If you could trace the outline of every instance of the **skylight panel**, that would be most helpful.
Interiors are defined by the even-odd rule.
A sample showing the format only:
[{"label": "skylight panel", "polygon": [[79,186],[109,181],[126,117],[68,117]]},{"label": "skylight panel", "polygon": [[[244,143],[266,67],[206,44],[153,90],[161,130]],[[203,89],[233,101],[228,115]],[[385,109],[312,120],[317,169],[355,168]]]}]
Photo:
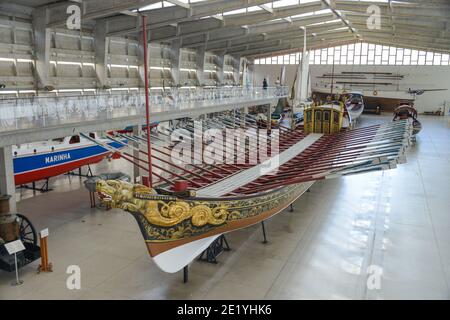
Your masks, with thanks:
[{"label": "skylight panel", "polygon": [[331,9],[322,9],[324,10],[319,10],[314,12],[315,15],[323,14],[332,13]]},{"label": "skylight panel", "polygon": [[253,7],[248,7],[247,10],[249,12],[253,12],[263,10],[261,7],[257,6],[251,6]]},{"label": "skylight panel", "polygon": [[146,11],[162,8],[162,2],[159,2],[149,5],[139,8],[139,11]]},{"label": "skylight panel", "polygon": [[313,15],[315,13],[313,12],[306,12],[308,13],[304,13],[291,16],[291,18],[299,18]]},{"label": "skylight panel", "polygon": [[246,13],[246,8],[242,8],[242,9],[233,10],[229,11],[223,13],[223,15],[231,15],[243,13]]},{"label": "skylight panel", "polygon": [[289,6],[297,5],[299,4],[299,0],[278,0],[280,1],[275,1],[271,4],[273,4],[273,8],[277,8]]}]

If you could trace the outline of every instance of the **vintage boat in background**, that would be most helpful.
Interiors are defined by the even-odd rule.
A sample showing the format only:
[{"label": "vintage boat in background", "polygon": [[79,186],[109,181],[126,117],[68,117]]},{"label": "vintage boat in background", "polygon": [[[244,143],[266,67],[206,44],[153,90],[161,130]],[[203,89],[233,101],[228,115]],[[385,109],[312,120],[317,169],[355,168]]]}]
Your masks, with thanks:
[{"label": "vintage boat in background", "polygon": [[347,95],[346,99],[345,106],[351,118],[351,119],[355,120],[359,118],[363,112],[364,110],[364,101],[362,92],[358,92],[354,91],[356,92],[351,92]]},{"label": "vintage boat in background", "polygon": [[[106,157],[110,155],[114,157],[119,156],[104,148],[78,135],[56,139],[48,141],[31,143],[18,146],[13,146],[13,161],[15,182],[16,186],[24,185],[29,183],[54,177],[74,170],[84,166],[97,163],[101,161]],[[93,138],[102,140],[115,148],[122,148],[121,143],[99,138],[96,133],[88,134]]]},{"label": "vintage boat in background", "polygon": [[405,120],[410,122],[413,128],[413,135],[417,135],[422,129],[422,125],[419,120],[417,120],[418,115],[417,111],[414,107],[414,106],[413,102],[408,101],[406,102],[400,102],[400,104],[394,111],[394,116],[393,121],[396,121]]}]

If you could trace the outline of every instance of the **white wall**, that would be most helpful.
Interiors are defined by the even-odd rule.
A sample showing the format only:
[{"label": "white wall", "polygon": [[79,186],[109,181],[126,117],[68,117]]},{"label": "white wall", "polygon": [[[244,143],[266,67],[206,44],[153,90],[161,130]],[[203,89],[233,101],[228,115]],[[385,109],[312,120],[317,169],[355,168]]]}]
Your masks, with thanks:
[{"label": "white wall", "polygon": [[[450,66],[364,66],[342,65],[335,65],[335,74],[343,71],[364,72],[389,72],[396,74],[404,75],[404,79],[399,81],[393,80],[380,80],[380,82],[392,82],[394,85],[376,87],[375,89],[379,92],[379,96],[383,96],[383,90],[390,96],[398,96],[404,98],[411,98],[405,93],[409,88],[416,89],[431,89],[444,88],[448,89],[447,91],[427,92],[422,95],[417,97],[415,104],[419,112],[428,111],[435,111],[438,107],[442,107],[446,101],[446,109],[448,113],[450,106]],[[281,65],[255,65],[254,86],[262,86],[263,77],[267,77],[269,81],[269,85],[273,85],[277,77],[279,77],[281,72]],[[326,73],[332,73],[332,65],[310,65],[312,88],[313,91],[315,87],[323,87],[325,83],[330,83],[329,79],[319,79],[316,77]],[[294,79],[297,65],[286,65],[287,74],[286,79],[288,87],[291,87]],[[374,87],[366,87],[358,88],[354,87],[352,89],[365,91],[369,96],[373,91]]]}]

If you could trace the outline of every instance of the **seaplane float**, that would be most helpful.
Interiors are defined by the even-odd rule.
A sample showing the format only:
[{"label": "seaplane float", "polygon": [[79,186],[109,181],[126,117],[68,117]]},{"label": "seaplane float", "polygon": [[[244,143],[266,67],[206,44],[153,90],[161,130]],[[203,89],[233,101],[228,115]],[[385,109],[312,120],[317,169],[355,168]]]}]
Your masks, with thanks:
[{"label": "seaplane float", "polygon": [[[114,145],[87,136],[88,139],[111,152],[116,152],[148,173],[150,178],[144,184],[133,184],[118,180],[96,180],[96,193],[101,202],[109,207],[122,209],[132,214],[138,224],[150,256],[163,271],[173,273],[183,269],[203,252],[215,244],[224,234],[259,223],[281,212],[308,190],[315,181],[343,176],[395,168],[397,164],[405,162],[405,152],[410,142],[412,127],[407,121],[399,121],[348,130],[343,129],[344,107],[341,103],[321,106],[310,106],[304,109],[304,125],[292,129],[280,125],[278,130],[264,130],[265,134],[257,133],[257,123],[254,118],[240,114],[238,119],[223,118],[218,121],[228,129],[241,128],[245,122],[246,138],[258,137],[256,144],[244,143],[239,147],[253,145],[230,157],[212,152],[203,152],[212,146],[204,143],[200,147],[192,148],[181,161],[173,161],[170,156],[179,152],[176,145],[151,143],[151,157],[146,150],[148,136],[116,134],[108,136]],[[250,161],[252,152],[266,146],[268,151],[265,157],[258,153],[256,162]],[[188,129],[192,140],[182,139],[188,146],[202,135]],[[215,134],[226,142],[227,129]],[[163,138],[155,134],[150,140]],[[238,150],[239,146],[235,145],[233,149]]]}]

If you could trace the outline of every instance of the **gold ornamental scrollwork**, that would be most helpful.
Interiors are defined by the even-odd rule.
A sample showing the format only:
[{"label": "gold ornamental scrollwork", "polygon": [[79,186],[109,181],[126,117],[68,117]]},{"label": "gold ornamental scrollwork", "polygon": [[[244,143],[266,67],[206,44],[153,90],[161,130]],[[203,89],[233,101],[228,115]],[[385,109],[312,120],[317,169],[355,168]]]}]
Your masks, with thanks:
[{"label": "gold ornamental scrollwork", "polygon": [[110,204],[111,207],[118,208],[135,213],[142,213],[151,224],[162,227],[172,227],[186,220],[190,219],[193,226],[198,227],[202,227],[206,225],[219,225],[225,223],[229,214],[228,207],[224,205],[214,207],[207,203],[201,204],[191,204],[185,201],[179,200],[171,201],[167,202],[159,199],[154,190],[142,185],[132,185],[126,182],[114,180],[99,180],[96,185],[96,190],[102,202]]}]

